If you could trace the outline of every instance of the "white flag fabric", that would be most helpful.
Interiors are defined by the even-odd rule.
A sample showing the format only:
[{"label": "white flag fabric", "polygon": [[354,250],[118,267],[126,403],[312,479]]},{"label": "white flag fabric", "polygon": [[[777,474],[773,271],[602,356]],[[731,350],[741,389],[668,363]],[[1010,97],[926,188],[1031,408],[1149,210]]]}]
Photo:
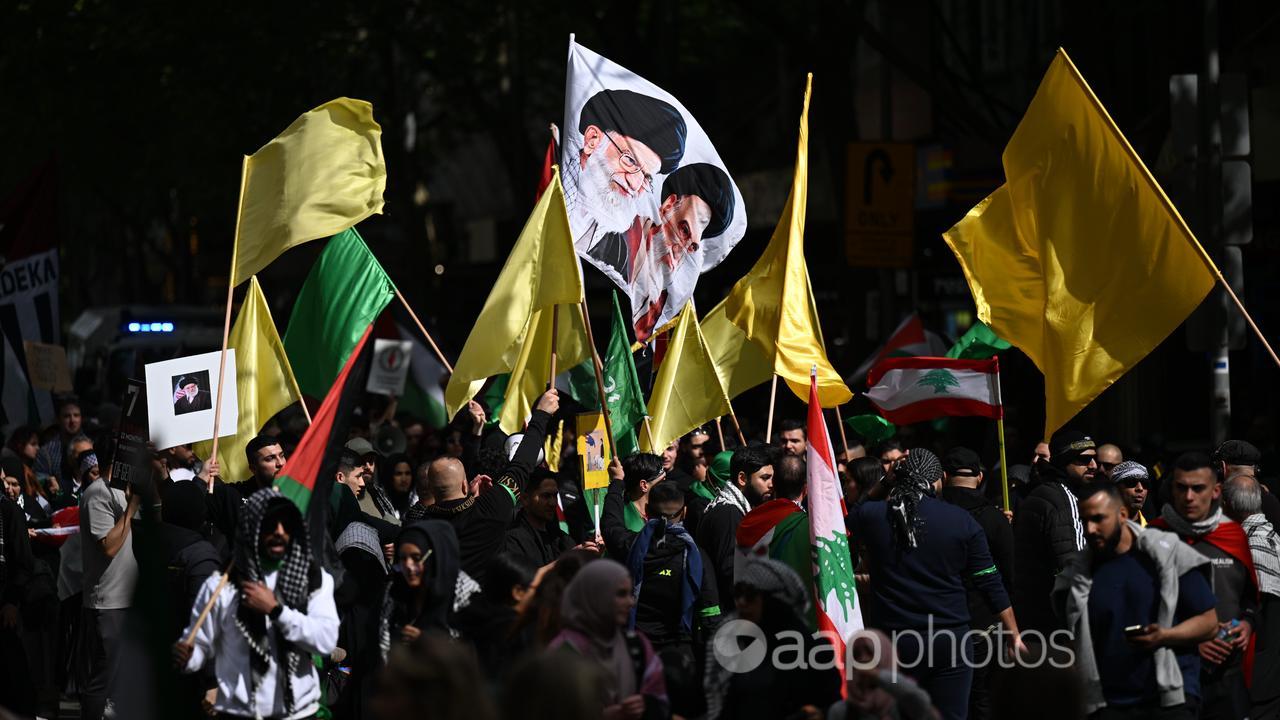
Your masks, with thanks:
[{"label": "white flag fabric", "polygon": [[570,40],[561,162],[565,204],[578,257],[600,270],[623,290],[630,302],[632,327],[639,342],[676,317],[691,297],[700,274],[721,262],[744,235],[747,222],[742,196],[705,132],[679,100],[649,81]]},{"label": "white flag fabric", "polygon": [[865,394],[877,407],[885,418],[896,424],[910,424],[945,416],[977,416],[1000,419],[1002,412],[999,390],[999,374],[998,359],[976,360],[919,357],[887,358],[873,367],[868,377],[869,390]]}]

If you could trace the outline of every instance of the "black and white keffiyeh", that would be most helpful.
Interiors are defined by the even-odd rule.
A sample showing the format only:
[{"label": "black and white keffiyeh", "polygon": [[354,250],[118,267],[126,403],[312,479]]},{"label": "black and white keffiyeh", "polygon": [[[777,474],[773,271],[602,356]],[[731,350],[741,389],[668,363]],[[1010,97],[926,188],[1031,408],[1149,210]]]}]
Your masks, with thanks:
[{"label": "black and white keffiyeh", "polygon": [[1259,592],[1280,597],[1280,538],[1272,525],[1261,512],[1244,519],[1241,525],[1248,539],[1250,549],[1257,576]]},{"label": "black and white keffiyeh", "polygon": [[[280,512],[291,538],[286,554],[278,569],[274,593],[281,605],[306,613],[310,595],[319,588],[321,577],[318,566],[313,562],[303,520],[296,507],[275,488],[268,487],[255,492],[246,500],[241,513],[235,549],[235,571],[237,583],[245,581],[263,583],[265,576],[259,543],[264,519],[271,513]],[[235,623],[250,648],[252,697],[273,660],[266,617],[241,603],[237,605]],[[294,713],[292,683],[293,677],[310,662],[310,656],[287,640],[276,625],[272,628],[278,655],[276,659],[283,679],[285,704],[288,714]]]},{"label": "black and white keffiyeh", "polygon": [[917,548],[918,536],[923,529],[918,513],[918,503],[923,496],[934,496],[934,483],[941,479],[943,471],[940,462],[934,453],[924,448],[913,448],[894,470],[894,484],[889,494],[888,501],[890,520],[899,543],[906,548]]}]

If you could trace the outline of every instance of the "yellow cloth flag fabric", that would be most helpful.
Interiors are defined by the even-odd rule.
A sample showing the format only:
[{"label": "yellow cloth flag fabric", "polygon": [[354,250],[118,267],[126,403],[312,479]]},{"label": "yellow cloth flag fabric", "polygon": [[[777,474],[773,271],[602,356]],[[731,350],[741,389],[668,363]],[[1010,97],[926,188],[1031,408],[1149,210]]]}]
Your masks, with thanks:
[{"label": "yellow cloth flag fabric", "polygon": [[1002,156],[1007,181],[943,236],[963,267],[979,316],[993,331],[1025,352],[1044,373],[1046,390],[1045,437],[1060,428],[1178,327],[1214,286],[1209,258],[1063,50],[1059,51]]},{"label": "yellow cloth flag fabric", "polygon": [[488,377],[504,373],[511,373],[499,425],[507,433],[519,432],[535,401],[544,391],[548,380],[553,319],[551,308],[560,306],[557,341],[558,369],[567,370],[585,359],[589,352],[579,303],[583,300],[582,277],[574,249],[558,169],[535,207],[501,271],[464,346],[446,389],[445,404],[451,418],[479,391]]},{"label": "yellow cloth flag fabric", "polygon": [[690,301],[675,320],[666,352],[661,362],[647,407],[651,417],[651,432],[642,432],[641,443],[646,452],[660,453],[673,441],[702,424],[729,413],[729,403]]},{"label": "yellow cloth flag fabric", "polygon": [[300,116],[284,132],[245,159],[231,279],[233,287],[265,268],[287,249],[315,239],[331,237],[382,210],[387,174],[381,143],[381,130],[369,102],[344,98],[334,99]]},{"label": "yellow cloth flag fabric", "polygon": [[808,112],[812,75],[806,85],[792,189],[770,242],[753,269],[736,283],[728,297],[709,312],[702,322],[702,331],[729,398],[735,397],[746,390],[767,381],[775,374],[784,379],[798,398],[809,401],[811,367],[818,367],[818,391],[821,405],[827,409],[850,401],[852,394],[827,357],[804,254],[804,233],[807,199],[808,152]]},{"label": "yellow cloth flag fabric", "polygon": [[[222,479],[227,482],[238,482],[249,478],[250,472],[244,449],[249,442],[275,414],[299,400],[301,396],[281,340],[256,277],[251,275],[247,293],[228,339],[228,347],[236,351],[237,368],[236,387],[239,406],[239,416],[235,438],[222,438],[219,444],[218,460]],[[212,441],[206,441],[192,446],[197,457],[208,458],[212,449]]]}]

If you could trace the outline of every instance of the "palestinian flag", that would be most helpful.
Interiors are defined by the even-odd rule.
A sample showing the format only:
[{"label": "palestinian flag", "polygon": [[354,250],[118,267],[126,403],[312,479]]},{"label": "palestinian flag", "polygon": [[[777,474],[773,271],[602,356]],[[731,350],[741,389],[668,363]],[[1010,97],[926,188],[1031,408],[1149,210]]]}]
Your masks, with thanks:
[{"label": "palestinian flag", "polygon": [[444,402],[444,384],[447,380],[448,372],[437,356],[426,344],[416,329],[395,323],[399,339],[411,341],[410,368],[403,396],[399,400],[399,407],[422,419],[429,427],[442,428],[449,424]]},{"label": "palestinian flag", "polygon": [[[774,499],[752,510],[743,518],[736,532],[736,542],[739,556],[763,556],[780,561],[795,570],[805,585],[812,605],[813,595],[813,566],[810,549],[809,517],[795,502],[785,499]],[[812,629],[816,629],[816,616],[811,608],[806,620]]]},{"label": "palestinian flag", "polygon": [[973,360],[921,357],[888,359],[876,365],[869,374],[867,396],[877,407],[885,418],[899,425],[910,424],[947,416],[976,416],[997,419],[1003,418],[999,387],[999,359]]},{"label": "palestinian flag", "polygon": [[340,454],[348,438],[351,417],[364,395],[371,359],[372,343],[368,342],[372,328],[370,324],[358,339],[349,356],[296,448],[278,475],[274,484],[277,489],[296,504],[306,520],[314,554],[327,567],[336,560],[328,530],[328,511]]},{"label": "palestinian flag", "polygon": [[850,378],[850,382],[859,382],[871,368],[883,360],[891,357],[942,356],[947,350],[947,346],[940,336],[925,329],[918,315],[913,313],[902,321],[884,345],[862,363]]},{"label": "palestinian flag", "polygon": [[834,453],[821,409],[815,368],[811,380],[807,424],[808,445],[807,454],[807,491],[809,506],[810,541],[813,567],[815,604],[818,631],[827,633],[835,646],[836,662],[841,678],[845,677],[846,640],[855,632],[865,627],[857,597],[849,543],[844,519],[843,492],[835,470]]}]

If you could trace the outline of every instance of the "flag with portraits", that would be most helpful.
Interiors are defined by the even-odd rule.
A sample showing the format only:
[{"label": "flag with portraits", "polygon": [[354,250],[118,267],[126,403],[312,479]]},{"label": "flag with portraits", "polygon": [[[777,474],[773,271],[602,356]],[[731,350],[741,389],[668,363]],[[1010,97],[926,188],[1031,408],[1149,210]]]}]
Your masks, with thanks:
[{"label": "flag with portraits", "polygon": [[681,103],[659,87],[571,40],[566,85],[565,119],[561,137],[561,165],[566,207],[577,254],[616,283],[630,301],[632,330],[641,342],[677,315],[691,297],[700,274],[720,263],[744,235],[747,217],[741,193],[702,128]]}]

